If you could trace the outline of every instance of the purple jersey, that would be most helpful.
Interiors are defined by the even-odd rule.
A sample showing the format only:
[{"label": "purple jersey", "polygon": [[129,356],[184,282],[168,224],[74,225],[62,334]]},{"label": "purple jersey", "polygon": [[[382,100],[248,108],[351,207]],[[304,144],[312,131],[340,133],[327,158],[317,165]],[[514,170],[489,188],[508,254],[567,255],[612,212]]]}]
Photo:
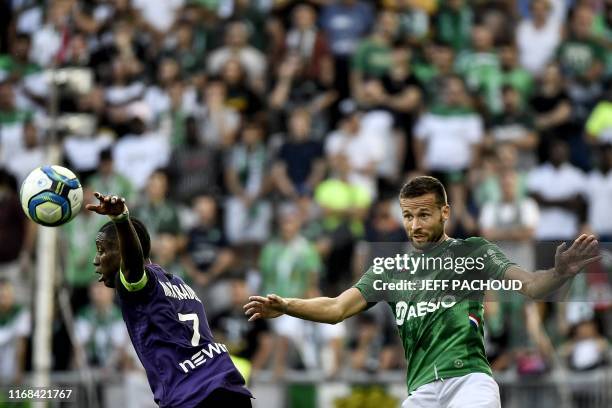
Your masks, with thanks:
[{"label": "purple jersey", "polygon": [[252,396],[246,387],[244,380],[232,362],[225,346],[215,342],[208,325],[203,305],[195,292],[178,277],[166,273],[159,265],[149,264],[144,267],[148,277],[147,285],[139,291],[129,292],[117,278],[117,285],[122,313],[133,345],[146,371],[149,383],[154,394],[155,401],[161,407],[174,407],[189,408],[198,406],[212,391],[220,388]]}]

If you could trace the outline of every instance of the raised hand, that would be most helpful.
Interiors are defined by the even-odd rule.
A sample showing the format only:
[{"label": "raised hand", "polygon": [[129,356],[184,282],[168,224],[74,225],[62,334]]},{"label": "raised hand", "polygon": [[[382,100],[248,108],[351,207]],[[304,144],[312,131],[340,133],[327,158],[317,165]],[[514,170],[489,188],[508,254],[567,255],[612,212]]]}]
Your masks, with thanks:
[{"label": "raised hand", "polygon": [[601,259],[599,252],[599,246],[595,236],[583,234],[577,238],[569,248],[565,250],[566,243],[563,243],[557,247],[555,257],[555,269],[560,276],[567,277],[573,277],[578,273],[586,266]]},{"label": "raised hand", "polygon": [[280,316],[286,313],[287,307],[287,300],[275,294],[270,294],[266,297],[258,296],[252,296],[248,298],[250,302],[244,305],[245,315],[250,316],[248,321],[253,321],[259,319],[268,319]]},{"label": "raised hand", "polygon": [[95,192],[94,195],[99,201],[98,205],[92,204],[87,204],[85,208],[89,210],[97,213],[103,215],[117,216],[122,214],[125,209],[125,199],[114,195],[104,195],[98,192]]}]

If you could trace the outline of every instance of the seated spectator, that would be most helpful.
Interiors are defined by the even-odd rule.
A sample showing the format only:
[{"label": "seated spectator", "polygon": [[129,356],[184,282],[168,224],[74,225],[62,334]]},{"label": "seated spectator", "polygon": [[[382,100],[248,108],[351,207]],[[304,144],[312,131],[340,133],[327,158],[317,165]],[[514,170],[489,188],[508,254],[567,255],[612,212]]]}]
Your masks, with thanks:
[{"label": "seated spectator", "polygon": [[227,90],[225,83],[216,77],[207,82],[204,91],[204,96],[205,102],[202,110],[197,116],[200,121],[201,135],[205,143],[212,147],[223,150],[228,148],[233,144],[240,125],[240,115],[233,109],[226,106]]},{"label": "seated spectator", "polygon": [[202,195],[194,198],[193,203],[193,209],[197,217],[196,224],[189,231],[187,235],[187,252],[183,258],[183,264],[190,279],[199,287],[207,286],[229,270],[234,261],[234,254],[228,244],[222,228],[219,224],[216,201],[212,196]]},{"label": "seated spectator", "polygon": [[482,236],[486,239],[495,242],[509,259],[521,266],[526,270],[534,270],[533,253],[533,240],[538,222],[538,207],[535,201],[530,198],[518,198],[517,193],[518,174],[510,170],[501,174],[501,180],[502,198],[501,202],[486,202],[481,211],[479,222]]},{"label": "seated spectator", "polygon": [[220,75],[226,86],[226,96],[225,105],[233,109],[238,113],[250,119],[255,119],[262,116],[263,102],[260,97],[250,85],[247,81],[245,70],[238,59],[231,59],[226,62]]},{"label": "seated spectator", "polygon": [[27,123],[23,129],[23,149],[13,155],[7,164],[7,168],[17,179],[17,183],[21,184],[32,170],[45,164],[47,160],[46,150],[42,143],[38,130],[32,123]]},{"label": "seated spectator", "polygon": [[500,57],[502,81],[504,86],[509,86],[515,89],[519,94],[519,104],[521,108],[524,108],[530,97],[533,91],[534,78],[527,70],[520,66],[518,58],[518,52],[514,43],[508,43],[501,47],[499,53]]},{"label": "seated spectator", "polygon": [[228,60],[233,58],[237,58],[246,71],[250,84],[257,89],[263,89],[264,80],[264,76],[267,66],[265,57],[259,50],[248,44],[249,36],[249,31],[245,22],[241,21],[233,21],[226,26],[224,46],[213,51],[208,57],[208,72],[213,75],[219,75]]},{"label": "seated spectator", "polygon": [[0,163],[6,166],[12,157],[24,149],[23,144],[25,126],[34,126],[30,122],[32,118],[32,112],[23,109],[17,106],[13,84],[10,82],[0,80]]},{"label": "seated spectator", "polygon": [[442,103],[442,91],[444,83],[443,79],[454,74],[455,54],[451,47],[443,43],[429,43],[423,47],[423,56],[415,58],[413,69],[416,77],[424,86],[425,92],[425,101],[431,104]]},{"label": "seated spectator", "polygon": [[516,29],[516,41],[519,52],[519,59],[522,66],[533,75],[538,76],[542,74],[548,64],[554,59],[556,50],[561,40],[561,23],[553,14],[550,0],[535,0],[530,3],[530,8],[531,14],[530,18],[523,18],[519,23]]},{"label": "seated spectator", "polygon": [[441,5],[439,12],[436,14],[434,24],[436,27],[437,40],[452,47],[457,52],[469,47],[470,38],[474,16],[472,10],[465,0],[449,0]]},{"label": "seated spectator", "polygon": [[[77,367],[84,367],[86,363],[89,367],[104,368],[112,371],[123,365],[122,361],[127,355],[128,334],[118,306],[114,302],[114,290],[106,287],[101,282],[94,282],[89,287],[89,293],[91,304],[80,310],[75,322],[75,334],[78,346]],[[86,361],[78,360],[85,357]]]},{"label": "seated spectator", "polygon": [[599,238],[600,242],[612,242],[612,217],[609,216],[610,197],[612,196],[612,145],[606,144],[599,147],[599,168],[593,170],[587,174],[586,182],[584,185],[584,194],[588,202],[588,225]]},{"label": "seated spectator", "polygon": [[306,195],[311,195],[315,188],[325,176],[325,165],[321,143],[310,139],[311,135],[311,118],[309,112],[304,109],[293,110],[289,122],[289,130],[286,141],[281,145],[276,161],[272,169],[272,181],[276,189],[284,198],[293,199]]},{"label": "seated spectator", "polygon": [[168,172],[170,177],[170,197],[177,203],[188,204],[197,196],[205,194],[216,194],[220,192],[220,155],[218,150],[201,138],[200,126],[196,118],[191,116],[185,120],[185,130],[186,140],[184,145],[176,146],[172,152],[169,162]]},{"label": "seated spectator", "polygon": [[262,243],[269,238],[272,218],[272,210],[271,205],[265,198],[269,185],[267,174],[268,166],[268,154],[263,141],[263,129],[255,123],[245,125],[241,133],[241,140],[230,150],[225,171],[225,182],[230,194],[226,202],[225,230],[229,242],[233,244]]},{"label": "seated spectator", "polygon": [[143,199],[138,202],[133,211],[134,215],[143,221],[147,226],[149,233],[154,241],[157,234],[164,232],[178,236],[182,232],[177,211],[176,204],[169,199],[169,177],[167,171],[163,169],[156,169],[149,178]]},{"label": "seated spectator", "polygon": [[12,43],[10,49],[10,54],[0,54],[0,81],[4,80],[17,81],[30,74],[38,73],[42,68],[38,65],[30,60],[31,38],[29,34],[23,33],[18,33]]},{"label": "seated spectator", "polygon": [[509,86],[503,87],[503,107],[500,113],[492,117],[488,124],[488,134],[485,143],[494,147],[502,143],[509,143],[518,149],[518,168],[522,170],[526,170],[532,167],[537,163],[534,151],[538,143],[538,138],[534,129],[533,116],[522,108],[519,91]]},{"label": "seated spectator", "polygon": [[[216,341],[220,342],[226,345],[237,367],[246,367],[248,373],[256,373],[265,367],[273,351],[273,339],[269,330],[269,323],[261,319],[251,322],[244,318],[243,306],[248,300],[249,294],[245,279],[234,277],[231,281],[231,306],[223,310],[211,319],[210,326]],[[248,383],[248,376],[244,376]]]},{"label": "seated spectator", "polygon": [[573,324],[571,328],[568,341],[562,345],[561,353],[570,369],[574,371],[588,371],[606,365],[608,361],[609,342],[600,332],[595,320],[591,319],[581,319]]},{"label": "seated spectator", "polygon": [[30,313],[27,309],[15,301],[15,296],[12,284],[4,278],[0,278],[0,384],[7,385],[18,384],[22,382],[25,368],[27,347],[27,339],[30,335],[31,331],[31,320]]}]

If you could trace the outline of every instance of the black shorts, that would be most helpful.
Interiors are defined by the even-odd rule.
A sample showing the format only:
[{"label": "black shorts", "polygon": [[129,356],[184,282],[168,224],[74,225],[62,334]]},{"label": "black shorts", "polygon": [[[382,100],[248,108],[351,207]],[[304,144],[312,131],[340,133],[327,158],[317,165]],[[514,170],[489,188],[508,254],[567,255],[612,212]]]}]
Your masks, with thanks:
[{"label": "black shorts", "polygon": [[252,408],[251,399],[250,397],[244,394],[220,388],[215,390],[203,401],[197,406],[200,408]]}]

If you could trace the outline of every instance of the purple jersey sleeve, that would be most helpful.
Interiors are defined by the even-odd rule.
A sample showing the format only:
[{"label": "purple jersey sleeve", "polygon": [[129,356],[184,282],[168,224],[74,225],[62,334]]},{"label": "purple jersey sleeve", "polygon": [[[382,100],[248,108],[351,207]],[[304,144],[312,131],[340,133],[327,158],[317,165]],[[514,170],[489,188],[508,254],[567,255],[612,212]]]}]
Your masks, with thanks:
[{"label": "purple jersey sleeve", "polygon": [[123,317],[136,352],[145,369],[156,402],[161,407],[180,407],[189,408],[198,406],[213,390],[220,388],[252,396],[246,387],[244,380],[232,362],[225,345],[215,342],[208,324],[203,304],[194,291],[178,277],[168,274],[158,265],[149,264],[144,267],[149,279],[146,286],[138,292],[128,292],[119,281],[117,287]]}]

